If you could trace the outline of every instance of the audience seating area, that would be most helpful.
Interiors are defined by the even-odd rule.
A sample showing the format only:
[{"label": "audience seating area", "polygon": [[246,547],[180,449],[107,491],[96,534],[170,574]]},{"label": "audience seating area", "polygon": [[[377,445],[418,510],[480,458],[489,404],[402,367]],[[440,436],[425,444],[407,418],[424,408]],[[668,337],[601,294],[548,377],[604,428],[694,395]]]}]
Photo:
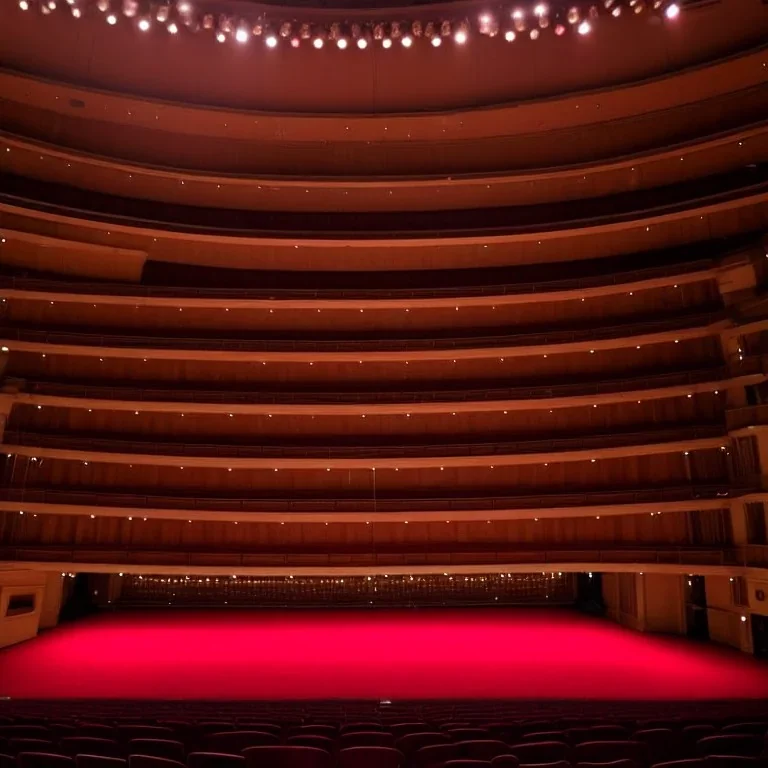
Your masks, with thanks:
[{"label": "audience seating area", "polygon": [[508,709],[495,705],[476,709],[442,705],[390,706],[347,708],[340,704],[324,707],[278,704],[236,708],[224,704],[197,710],[184,703],[139,715],[111,704],[58,703],[32,708],[0,708],[0,768],[520,768],[738,768],[742,766],[768,766],[768,708],[760,702],[716,705],[644,707],[634,711],[602,709],[594,703],[559,709],[547,704],[516,705]]}]

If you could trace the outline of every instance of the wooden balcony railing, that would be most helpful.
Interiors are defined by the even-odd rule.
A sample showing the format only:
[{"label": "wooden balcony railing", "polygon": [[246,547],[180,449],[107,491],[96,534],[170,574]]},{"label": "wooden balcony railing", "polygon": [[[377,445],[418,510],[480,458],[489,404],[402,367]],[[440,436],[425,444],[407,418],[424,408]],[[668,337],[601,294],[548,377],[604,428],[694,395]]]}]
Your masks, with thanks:
[{"label": "wooden balcony railing", "polygon": [[447,496],[377,497],[315,498],[303,496],[257,498],[185,496],[140,493],[136,489],[88,490],[59,488],[11,487],[0,488],[0,500],[13,502],[112,508],[203,510],[213,512],[336,513],[420,511],[454,511],[559,508],[608,505],[653,504],[668,502],[691,502],[691,509],[696,509],[696,501],[728,498],[762,489],[742,483],[735,492],[727,482],[715,484],[638,489],[575,490],[549,494],[510,494],[502,492],[480,497],[457,493]]},{"label": "wooden balcony railing", "polygon": [[14,431],[5,431],[2,441],[9,451],[14,445],[65,449],[101,453],[120,453],[171,456],[188,456],[222,458],[374,458],[496,456],[505,455],[579,451],[589,449],[655,444],[725,436],[724,426],[715,424],[636,432],[541,440],[526,440],[491,442],[475,442],[408,445],[351,446],[337,445],[312,446],[304,445],[233,445],[163,442],[152,440],[132,440],[97,438],[72,435]]},{"label": "wooden balcony railing", "polygon": [[309,351],[313,352],[402,351],[449,349],[467,349],[556,344],[624,338],[667,331],[704,328],[728,320],[728,313],[722,310],[687,315],[664,320],[657,320],[618,326],[489,336],[484,335],[446,338],[357,339],[353,340],[330,339],[238,339],[167,337],[148,335],[128,335],[62,331],[53,331],[12,327],[0,327],[0,338],[11,341],[95,347],[247,351]]}]

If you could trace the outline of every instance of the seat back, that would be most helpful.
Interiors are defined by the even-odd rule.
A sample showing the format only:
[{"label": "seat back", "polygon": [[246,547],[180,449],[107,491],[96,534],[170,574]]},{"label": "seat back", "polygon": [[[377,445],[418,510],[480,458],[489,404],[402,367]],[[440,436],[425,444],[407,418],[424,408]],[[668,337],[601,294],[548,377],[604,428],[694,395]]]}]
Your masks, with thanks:
[{"label": "seat back", "polygon": [[186,768],[185,764],[182,762],[154,756],[144,755],[130,755],[128,761],[129,768]]},{"label": "seat back", "polygon": [[79,737],[67,737],[60,740],[60,746],[63,753],[67,755],[75,756],[79,754],[83,754],[107,757],[122,757],[122,750],[120,746],[116,741],[112,740],[95,737]]},{"label": "seat back", "polygon": [[221,753],[203,752],[190,752],[187,757],[187,768],[244,768],[245,764],[245,758],[241,755],[233,755]]},{"label": "seat back", "polygon": [[80,754],[75,757],[76,768],[127,768],[127,760],[120,758],[109,757],[93,755]]},{"label": "seat back", "polygon": [[450,738],[445,734],[440,732],[424,731],[404,735],[396,740],[395,746],[407,756],[412,754],[424,747],[450,743]]},{"label": "seat back", "polygon": [[405,762],[405,757],[399,750],[389,747],[367,746],[361,746],[341,749],[338,753],[338,768],[402,768]]},{"label": "seat back", "polygon": [[648,750],[645,743],[638,741],[599,741],[595,742],[585,742],[574,746],[574,758],[576,762],[609,762],[621,759],[628,759],[634,761],[640,768],[648,763]]},{"label": "seat back", "polygon": [[44,754],[56,754],[61,751],[56,747],[52,741],[32,738],[10,738],[7,743],[7,748],[11,755],[16,755],[22,752],[26,752]]},{"label": "seat back", "polygon": [[16,757],[16,763],[19,768],[74,768],[74,762],[72,758],[56,754],[37,752],[20,752]]},{"label": "seat back", "polygon": [[509,746],[500,740],[482,739],[457,742],[461,759],[490,761],[499,756],[505,754],[509,754],[510,750]]},{"label": "seat back", "polygon": [[338,739],[338,744],[340,749],[345,749],[360,746],[376,746],[393,748],[395,745],[395,737],[390,733],[379,731],[351,731],[340,735]]},{"label": "seat back", "polygon": [[185,757],[185,749],[183,744],[179,741],[156,739],[133,739],[128,743],[127,754],[132,755],[144,755],[164,758],[183,762]]},{"label": "seat back", "polygon": [[310,747],[282,745],[284,746],[262,746],[250,747],[243,750],[243,755],[246,760],[246,768],[334,768],[334,758],[326,751]]},{"label": "seat back", "polygon": [[447,761],[459,759],[460,755],[458,745],[454,743],[433,744],[421,748],[411,755],[411,764],[412,768],[427,768],[430,766],[441,765]]},{"label": "seat back", "polygon": [[764,746],[764,739],[759,736],[744,734],[730,734],[726,735],[709,736],[698,741],[696,745],[699,756],[706,757],[712,755],[757,757],[761,754]]},{"label": "seat back", "polygon": [[279,738],[275,734],[255,731],[229,731],[210,734],[205,738],[206,751],[233,754],[240,754],[245,748],[260,746],[275,746],[279,744]]},{"label": "seat back", "polygon": [[286,741],[286,745],[301,746],[306,746],[318,748],[331,753],[335,752],[336,746],[336,740],[327,737],[313,734],[290,736]]},{"label": "seat back", "polygon": [[511,746],[508,751],[517,757],[521,764],[528,764],[547,763],[559,761],[570,761],[572,750],[570,746],[564,742],[558,741],[546,741],[542,742],[523,743]]},{"label": "seat back", "polygon": [[496,757],[491,761],[493,768],[518,768],[520,765],[520,761],[517,756],[510,754],[504,754]]}]

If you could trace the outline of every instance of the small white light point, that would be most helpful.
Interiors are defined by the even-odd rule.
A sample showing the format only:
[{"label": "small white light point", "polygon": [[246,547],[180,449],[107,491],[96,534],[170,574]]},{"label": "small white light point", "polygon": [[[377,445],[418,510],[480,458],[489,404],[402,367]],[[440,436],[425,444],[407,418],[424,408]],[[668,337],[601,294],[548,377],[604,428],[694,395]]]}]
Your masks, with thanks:
[{"label": "small white light point", "polygon": [[20,9],[23,11],[25,11],[29,10],[29,3],[25,0],[20,0],[18,4]]},{"label": "small white light point", "polygon": [[265,43],[268,47],[273,49],[277,46],[278,42],[277,38],[273,35],[270,35],[265,38]]},{"label": "small white light point", "polygon": [[318,50],[322,48],[324,44],[323,38],[317,37],[313,39],[313,47]]},{"label": "small white light point", "polygon": [[511,30],[507,30],[504,35],[504,39],[508,42],[512,42],[514,41],[516,37],[516,33],[515,32]]},{"label": "small white light point", "polygon": [[137,25],[140,31],[145,32],[149,30],[151,26],[151,22],[146,18],[143,18],[139,20]]},{"label": "small white light point", "polygon": [[235,34],[235,38],[238,43],[243,44],[247,43],[250,37],[249,31],[242,27],[238,28]]},{"label": "small white light point", "polygon": [[392,40],[389,38],[384,38],[382,41],[382,47],[385,49],[390,49],[392,46]]},{"label": "small white light point", "polygon": [[363,50],[367,48],[368,44],[367,39],[362,37],[357,40],[357,47],[361,50]]},{"label": "small white light point", "polygon": [[217,42],[222,43],[226,42],[226,34],[222,31],[220,31],[216,33],[216,38]]},{"label": "small white light point", "polygon": [[410,36],[407,35],[402,37],[401,42],[402,46],[408,48],[412,47],[413,40]]},{"label": "small white light point", "polygon": [[172,22],[168,24],[167,29],[170,34],[174,35],[178,33],[179,29],[176,23]]},{"label": "small white light point", "polygon": [[442,40],[440,37],[436,36],[431,39],[431,43],[433,47],[438,47],[442,44]]},{"label": "small white light point", "polygon": [[578,33],[582,35],[588,35],[591,31],[591,26],[588,21],[584,20],[579,24],[577,29]]},{"label": "small white light point", "polygon": [[674,19],[678,17],[680,12],[680,7],[677,3],[673,3],[667,7],[664,12],[667,19]]},{"label": "small white light point", "polygon": [[459,44],[466,44],[468,37],[467,33],[463,30],[456,31],[454,38],[455,42]]},{"label": "small white light point", "polygon": [[340,50],[344,50],[348,47],[348,42],[346,38],[342,37],[337,40],[337,46]]},{"label": "small white light point", "polygon": [[107,24],[111,25],[115,25],[117,22],[117,17],[115,14],[111,13],[106,17]]}]

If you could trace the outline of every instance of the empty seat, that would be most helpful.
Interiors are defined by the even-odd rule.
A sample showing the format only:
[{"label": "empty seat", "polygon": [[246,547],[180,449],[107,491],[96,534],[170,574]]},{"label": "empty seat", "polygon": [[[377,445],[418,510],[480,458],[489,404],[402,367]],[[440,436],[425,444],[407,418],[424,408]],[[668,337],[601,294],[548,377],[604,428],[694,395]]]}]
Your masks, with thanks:
[{"label": "empty seat", "polygon": [[441,765],[450,760],[455,760],[461,758],[457,744],[453,743],[445,743],[426,746],[419,749],[411,756],[411,762],[412,768],[427,768],[430,766]]},{"label": "empty seat", "polygon": [[127,760],[120,758],[109,757],[93,755],[80,754],[75,757],[76,768],[127,768]]},{"label": "empty seat", "polygon": [[634,761],[630,759],[620,759],[609,762],[600,762],[596,763],[592,762],[580,762],[576,764],[576,768],[638,768],[638,764]]},{"label": "empty seat", "polygon": [[560,760],[552,762],[531,764],[521,764],[520,768],[573,768],[570,762],[566,760]]},{"label": "empty seat", "polygon": [[244,768],[245,762],[245,758],[241,755],[233,755],[221,753],[207,752],[193,752],[188,754],[187,759],[187,768]]},{"label": "empty seat", "polygon": [[385,730],[382,724],[377,722],[350,722],[341,725],[338,733],[342,734],[355,731],[364,731],[368,732],[375,731],[381,731]]},{"label": "empty seat", "polygon": [[395,737],[390,733],[379,731],[352,731],[341,735],[338,740],[339,749],[344,749],[359,746],[377,746],[394,748],[395,744]]},{"label": "empty seat", "polygon": [[585,742],[574,746],[574,762],[591,762],[595,763],[615,761],[621,759],[630,759],[639,766],[647,765],[648,758],[648,750],[645,743],[638,741],[625,741],[607,741]]},{"label": "empty seat", "polygon": [[395,747],[407,756],[424,747],[442,744],[450,743],[450,739],[446,734],[439,732],[422,731],[408,734],[402,736],[396,740]]},{"label": "empty seat", "polygon": [[569,741],[566,731],[535,731],[530,733],[525,734],[519,739],[520,743],[530,743],[553,742],[551,741],[574,743]]},{"label": "empty seat", "polygon": [[282,732],[282,728],[279,724],[267,722],[249,721],[238,721],[237,728],[234,730],[245,731],[254,731],[272,733],[279,736]]},{"label": "empty seat", "polygon": [[572,750],[570,746],[564,742],[554,741],[547,741],[545,742],[521,743],[521,744],[510,746],[509,751],[519,759],[521,765],[526,764],[548,763],[559,761],[569,761],[570,759]]},{"label": "empty seat", "polygon": [[487,739],[491,736],[487,730],[480,728],[456,728],[443,731],[455,742],[471,740],[480,740]]},{"label": "empty seat", "polygon": [[682,736],[686,746],[687,754],[695,754],[689,750],[695,750],[695,746],[697,742],[706,737],[717,735],[717,730],[712,724],[697,724],[693,725],[685,726],[682,731]]},{"label": "empty seat", "polygon": [[142,755],[160,757],[181,762],[184,762],[185,752],[184,745],[178,741],[159,739],[133,739],[128,743],[127,753],[130,755]]},{"label": "empty seat", "polygon": [[82,754],[110,757],[122,757],[122,750],[120,746],[116,741],[112,740],[95,737],[79,737],[68,737],[61,739],[60,744],[61,749],[64,754],[74,756]]},{"label": "empty seat", "polygon": [[636,731],[631,738],[646,744],[648,755],[648,759],[651,764],[674,760],[684,756],[683,743],[681,737],[670,728],[655,728]]},{"label": "empty seat", "polygon": [[245,748],[260,746],[275,746],[279,744],[279,737],[272,733],[253,731],[229,731],[218,733],[210,734],[205,738],[206,751],[235,754],[240,754]]},{"label": "empty seat", "polygon": [[48,727],[32,724],[14,724],[12,725],[4,725],[0,726],[0,736],[7,739],[16,738],[23,738],[36,739],[48,741],[51,737]]},{"label": "empty seat", "polygon": [[329,738],[334,738],[337,734],[337,728],[331,725],[319,724],[309,724],[295,727],[290,731],[290,735],[297,735],[312,734],[325,736]]},{"label": "empty seat", "polygon": [[117,739],[117,730],[112,726],[94,723],[78,723],[77,728],[77,732],[75,735],[80,736],[102,738],[113,740]]},{"label": "empty seat", "polygon": [[725,735],[730,734],[748,734],[764,736],[768,733],[768,728],[765,722],[742,722],[738,723],[733,723],[726,725],[721,729],[721,733]]},{"label": "empty seat", "polygon": [[606,725],[593,726],[589,728],[589,741],[617,741],[629,738],[629,731],[625,727],[618,725]]},{"label": "empty seat", "polygon": [[401,768],[405,760],[404,755],[396,749],[388,747],[365,746],[341,749],[338,754],[338,768]]},{"label": "empty seat", "polygon": [[759,736],[744,734],[730,734],[726,735],[710,736],[697,741],[696,748],[699,755],[705,757],[712,755],[735,756],[744,756],[755,757],[761,755],[764,745],[764,739]]},{"label": "empty seat", "polygon": [[428,732],[429,728],[426,723],[420,722],[403,722],[391,724],[388,729],[395,737],[397,739],[407,735],[418,733]]},{"label": "empty seat", "polygon": [[73,759],[68,757],[57,754],[38,752],[20,752],[16,758],[16,763],[19,768],[75,768]]},{"label": "empty seat", "polygon": [[179,761],[158,757],[146,755],[130,755],[128,762],[129,768],[186,768],[185,764]]},{"label": "empty seat", "polygon": [[499,756],[505,754],[509,754],[511,748],[507,744],[501,741],[488,739],[477,739],[458,742],[457,745],[461,759],[490,761]]},{"label": "empty seat", "polygon": [[687,758],[684,759],[653,764],[651,768],[705,768],[706,764],[705,760],[701,758]]},{"label": "empty seat", "polygon": [[17,755],[22,752],[26,752],[48,754],[59,754],[60,750],[56,747],[52,741],[32,738],[10,738],[7,743],[7,749],[11,755]]},{"label": "empty seat", "polygon": [[323,736],[310,734],[298,735],[289,737],[286,741],[286,744],[296,746],[307,746],[322,749],[330,753],[336,751],[336,740]]},{"label": "empty seat", "polygon": [[756,757],[734,756],[721,756],[708,756],[705,760],[705,764],[706,768],[749,768],[750,766],[763,768],[768,762],[766,760]]},{"label": "empty seat", "polygon": [[511,754],[506,754],[495,757],[492,761],[491,760],[493,768],[517,768],[520,766],[520,762],[519,758]]},{"label": "empty seat", "polygon": [[326,751],[310,747],[294,746],[282,746],[261,746],[251,747],[243,750],[247,768],[334,768],[334,758]]},{"label": "empty seat", "polygon": [[4,753],[0,752],[0,768],[16,768],[16,762],[15,757]]},{"label": "empty seat", "polygon": [[117,739],[124,743],[137,739],[167,739],[171,740],[175,737],[172,729],[165,727],[153,725],[137,724],[132,724],[128,725],[117,725]]},{"label": "empty seat", "polygon": [[444,764],[444,768],[491,768],[491,762],[488,761],[465,759],[458,759],[456,760],[448,761]]}]

